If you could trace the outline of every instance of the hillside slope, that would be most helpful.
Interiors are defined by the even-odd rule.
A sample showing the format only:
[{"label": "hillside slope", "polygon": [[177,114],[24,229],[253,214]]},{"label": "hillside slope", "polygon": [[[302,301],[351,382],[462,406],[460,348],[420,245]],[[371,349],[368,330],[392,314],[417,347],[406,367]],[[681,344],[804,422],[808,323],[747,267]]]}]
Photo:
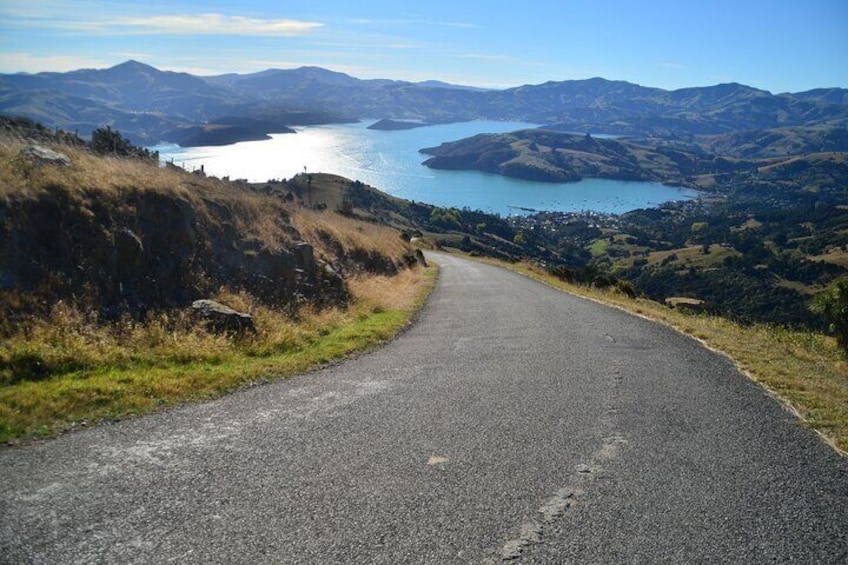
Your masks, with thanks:
[{"label": "hillside slope", "polygon": [[670,91],[600,78],[549,82],[499,90],[479,90],[382,79],[364,80],[319,68],[271,69],[257,73],[202,77],[163,71],[136,61],[129,61],[108,69],[80,70],[67,73],[11,74],[0,75],[0,112],[43,120],[50,125],[80,130],[85,136],[96,126],[111,125],[136,140],[150,144],[170,139],[163,134],[181,125],[215,124],[224,116],[258,119],[276,127],[282,119],[284,126],[348,121],[367,118],[385,118],[440,123],[480,119],[521,121],[542,124],[557,130],[635,135],[675,135],[718,134],[751,129],[848,124],[848,105],[844,88],[776,95],[740,84],[723,84]]},{"label": "hillside slope", "polygon": [[719,171],[726,172],[753,168],[751,161],[722,159],[718,162],[715,157],[696,152],[663,147],[655,147],[632,141],[595,138],[589,135],[572,134],[543,129],[531,129],[502,134],[483,134],[421,150],[431,156],[423,165],[438,169],[471,169],[531,180],[553,182],[570,182],[589,177],[625,180],[656,181],[682,186],[696,186],[694,175]]},{"label": "hillside slope", "polygon": [[[353,221],[330,211],[320,217],[283,198],[257,190],[247,184],[227,182],[136,159],[97,157],[83,147],[53,146],[70,158],[70,166],[41,164],[22,155],[23,142],[6,140],[0,146],[0,310],[10,323],[22,316],[45,313],[59,300],[114,318],[124,312],[136,316],[151,310],[182,307],[225,288],[247,292],[268,306],[281,308],[305,301],[317,305],[344,305],[350,297],[343,277],[358,272],[394,274],[413,250],[393,229],[369,224],[349,225]],[[309,225],[325,224],[322,233],[330,233],[343,223],[350,234],[344,239],[328,237],[311,239],[297,227],[302,218],[309,216]]]},{"label": "hillside slope", "polygon": [[159,168],[157,155],[132,146],[112,130],[104,130],[91,143],[28,121],[0,120],[0,443],[54,434],[79,426],[136,415],[181,403],[211,398],[244,386],[299,373],[384,342],[406,326],[431,285],[434,271],[423,267],[423,257],[398,230],[307,203],[295,194],[212,178],[171,167]]}]

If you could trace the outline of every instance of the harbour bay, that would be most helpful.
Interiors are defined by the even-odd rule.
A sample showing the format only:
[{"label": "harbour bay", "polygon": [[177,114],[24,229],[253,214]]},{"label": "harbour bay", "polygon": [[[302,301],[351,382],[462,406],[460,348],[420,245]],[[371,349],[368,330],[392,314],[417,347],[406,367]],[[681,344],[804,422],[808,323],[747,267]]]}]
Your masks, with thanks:
[{"label": "harbour bay", "polygon": [[371,121],[353,124],[338,124],[296,128],[297,134],[272,134],[269,140],[245,142],[225,146],[184,148],[171,144],[162,144],[152,148],[160,152],[160,158],[192,170],[202,169],[209,175],[260,182],[291,177],[300,173],[330,173],[361,181],[397,197],[447,207],[478,209],[503,215],[524,214],[530,210],[571,212],[588,210],[606,213],[621,213],[640,208],[655,207],[666,201],[691,199],[697,195],[694,191],[655,183],[598,179],[587,179],[574,183],[540,183],[473,171],[455,171],[431,169],[421,165],[427,157],[418,150],[482,133],[503,133],[536,126],[528,123],[479,121],[429,126],[397,131],[368,130]]}]

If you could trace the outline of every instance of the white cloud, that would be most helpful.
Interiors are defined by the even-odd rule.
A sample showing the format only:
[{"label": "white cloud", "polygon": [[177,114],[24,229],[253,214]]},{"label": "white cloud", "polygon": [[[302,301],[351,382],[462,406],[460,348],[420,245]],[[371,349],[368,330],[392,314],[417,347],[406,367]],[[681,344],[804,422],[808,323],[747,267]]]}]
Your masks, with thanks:
[{"label": "white cloud", "polygon": [[122,18],[105,22],[106,28],[137,30],[142,33],[160,34],[217,35],[265,35],[269,36],[284,35],[299,35],[323,26],[321,23],[286,19],[262,19],[239,16],[227,16],[220,14],[211,13],[195,15],[157,16],[142,18]]},{"label": "white cloud", "polygon": [[0,72],[8,73],[23,72],[33,73],[42,72],[63,72],[85,68],[105,68],[116,64],[116,62],[72,56],[40,56],[20,52],[16,53],[0,53]]},{"label": "white cloud", "polygon": [[682,63],[671,61],[665,61],[657,64],[657,66],[673,69],[685,69],[687,66]]},{"label": "white cloud", "polygon": [[[19,19],[16,23],[28,27],[48,28],[106,35],[241,35],[264,36],[293,36],[306,34],[325,25],[319,22],[285,19],[265,19],[215,13],[185,14],[146,16],[93,17],[83,20],[68,16],[57,18],[44,17]],[[7,21],[5,25],[14,25],[13,21]]]}]

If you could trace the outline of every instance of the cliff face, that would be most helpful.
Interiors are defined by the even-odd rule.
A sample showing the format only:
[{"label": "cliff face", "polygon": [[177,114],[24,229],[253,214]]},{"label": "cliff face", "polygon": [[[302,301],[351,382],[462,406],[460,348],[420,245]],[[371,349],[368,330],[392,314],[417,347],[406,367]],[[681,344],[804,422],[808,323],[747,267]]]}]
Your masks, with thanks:
[{"label": "cliff face", "polygon": [[[152,309],[184,307],[223,288],[246,291],[267,305],[278,307],[307,303],[320,306],[346,304],[349,297],[341,271],[374,270],[373,256],[384,257],[385,270],[393,271],[401,258],[387,257],[379,250],[340,249],[343,260],[336,268],[337,254],[317,254],[314,245],[324,249],[323,241],[307,242],[291,222],[291,205],[278,196],[261,193],[246,185],[205,178],[175,170],[163,170],[149,163],[97,158],[81,150],[62,149],[70,156],[70,166],[36,163],[22,156],[19,146],[0,146],[0,249],[0,311],[8,318],[46,311],[59,300],[97,311],[108,318],[127,312],[139,316]],[[326,212],[326,221],[332,223],[333,212]]]},{"label": "cliff face", "polygon": [[298,241],[297,232],[286,226],[286,215],[279,214],[280,227],[290,233],[291,241],[272,248],[257,238],[238,233],[236,213],[231,207],[213,200],[180,198],[153,193],[136,193],[120,199],[101,198],[84,203],[58,187],[30,199],[7,199],[0,204],[0,215],[3,219],[0,238],[0,282],[4,291],[28,292],[35,289],[38,295],[49,300],[75,300],[110,315],[121,311],[142,312],[148,309],[184,306],[193,300],[213,293],[222,286],[243,289],[270,304],[285,305],[301,297],[320,303],[343,303],[347,297],[342,278],[325,276],[329,271],[319,270],[310,244]]}]

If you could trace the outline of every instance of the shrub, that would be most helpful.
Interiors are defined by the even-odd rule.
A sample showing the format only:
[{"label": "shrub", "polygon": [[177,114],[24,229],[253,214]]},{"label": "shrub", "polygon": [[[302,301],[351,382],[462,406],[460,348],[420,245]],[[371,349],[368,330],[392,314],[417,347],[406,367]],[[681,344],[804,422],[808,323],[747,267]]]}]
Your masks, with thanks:
[{"label": "shrub", "polygon": [[617,279],[613,276],[607,273],[600,273],[595,275],[591,282],[591,286],[595,288],[602,289],[608,288],[617,284]]},{"label": "shrub", "polygon": [[830,325],[830,331],[835,334],[838,346],[848,355],[848,278],[842,278],[830,285],[826,290],[815,297],[811,305],[811,310],[815,313],[822,315]]},{"label": "shrub", "polygon": [[628,280],[618,279],[616,283],[616,288],[622,293],[632,299],[635,299],[637,295],[634,285]]},{"label": "shrub", "polygon": [[462,218],[460,212],[453,208],[448,209],[435,207],[430,214],[430,225],[447,230],[460,230],[462,227]]},{"label": "shrub", "polygon": [[405,251],[401,258],[401,264],[406,267],[410,268],[414,267],[417,263],[418,259],[415,253],[411,251]]},{"label": "shrub", "polygon": [[551,274],[563,281],[570,283],[574,283],[574,274],[572,270],[564,266],[560,265],[551,270]]},{"label": "shrub", "polygon": [[117,131],[108,126],[96,129],[92,132],[90,147],[95,154],[102,155],[111,155],[121,157],[127,157],[152,161],[158,163],[159,157],[158,152],[151,152],[148,150],[134,145]]}]

